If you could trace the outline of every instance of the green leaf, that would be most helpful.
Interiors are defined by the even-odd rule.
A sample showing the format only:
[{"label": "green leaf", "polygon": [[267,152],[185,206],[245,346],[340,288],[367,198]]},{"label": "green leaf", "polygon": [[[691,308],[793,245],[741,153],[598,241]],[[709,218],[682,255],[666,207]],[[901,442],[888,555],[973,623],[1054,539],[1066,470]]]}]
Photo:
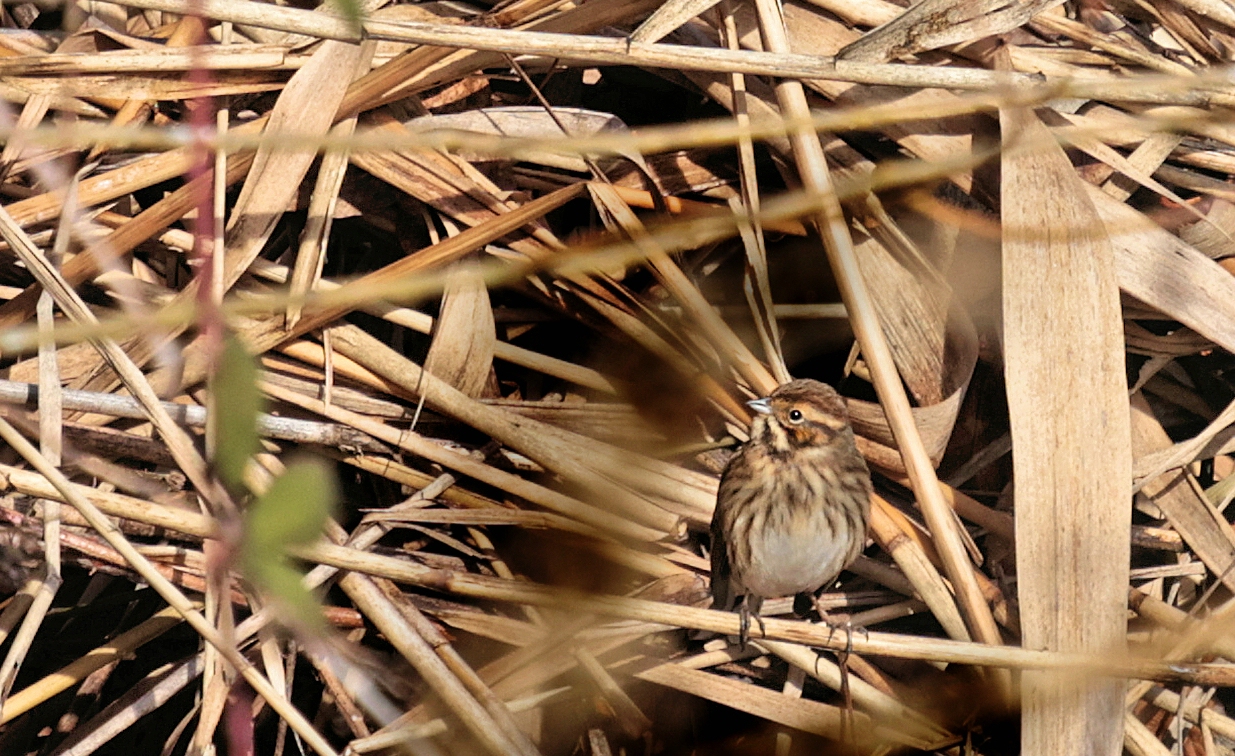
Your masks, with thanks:
[{"label": "green leaf", "polygon": [[321,626],[320,608],[314,598],[301,584],[301,574],[291,566],[288,551],[294,547],[311,544],[320,537],[324,523],[331,513],[337,496],[333,473],[324,463],[312,460],[292,462],[272,484],[267,492],[251,504],[245,514],[244,533],[241,550],[241,565],[247,577],[274,602],[289,612],[294,623],[303,628],[315,629]]},{"label": "green leaf", "polygon": [[261,448],[257,425],[259,415],[263,406],[263,398],[257,386],[258,370],[256,362],[236,336],[230,333],[225,336],[219,364],[214,374],[211,387],[215,401],[215,444],[214,463],[219,476],[231,489],[242,488],[244,470],[249,459]]},{"label": "green leaf", "polygon": [[246,542],[254,549],[274,549],[282,553],[290,546],[307,545],[319,539],[324,522],[330,514],[336,498],[333,474],[323,463],[312,460],[300,460],[289,464],[283,473],[272,484],[267,492],[251,505],[246,513]]},{"label": "green leaf", "polygon": [[265,598],[277,611],[282,623],[296,631],[318,634],[325,629],[325,621],[322,616],[321,606],[316,597],[303,584],[303,574],[283,559],[265,564],[257,571],[249,574],[249,578],[260,590]]}]

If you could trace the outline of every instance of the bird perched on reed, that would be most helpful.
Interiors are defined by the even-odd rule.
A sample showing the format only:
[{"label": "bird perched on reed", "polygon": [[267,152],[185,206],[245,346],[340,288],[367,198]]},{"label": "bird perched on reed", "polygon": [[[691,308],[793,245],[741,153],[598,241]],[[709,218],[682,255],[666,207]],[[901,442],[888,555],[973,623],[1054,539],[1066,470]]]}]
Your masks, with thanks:
[{"label": "bird perched on reed", "polygon": [[763,630],[759,612],[764,599],[812,592],[835,579],[862,551],[866,538],[872,487],[869,471],[856,446],[845,402],[831,386],[806,378],[781,385],[767,397],[748,403],[757,413],[751,427],[750,440],[737,451],[723,471],[712,524],[712,592],[715,609],[731,610],[737,605],[741,615],[740,640],[745,646],[753,613]]}]

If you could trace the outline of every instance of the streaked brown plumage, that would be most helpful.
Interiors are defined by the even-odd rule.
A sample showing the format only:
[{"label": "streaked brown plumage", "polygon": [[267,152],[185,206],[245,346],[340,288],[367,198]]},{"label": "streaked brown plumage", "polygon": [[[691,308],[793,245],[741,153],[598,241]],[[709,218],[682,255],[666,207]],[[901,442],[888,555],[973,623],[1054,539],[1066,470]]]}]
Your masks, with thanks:
[{"label": "streaked brown plumage", "polygon": [[861,552],[866,536],[872,487],[868,468],[856,448],[844,401],[831,386],[812,380],[795,380],[776,389],[769,397],[749,403],[758,413],[751,426],[751,438],[730,460],[722,476],[712,525],[712,590],[715,608],[729,610],[738,605],[742,615],[742,642],[747,638],[750,614],[757,616],[764,599],[812,592],[835,579]]}]

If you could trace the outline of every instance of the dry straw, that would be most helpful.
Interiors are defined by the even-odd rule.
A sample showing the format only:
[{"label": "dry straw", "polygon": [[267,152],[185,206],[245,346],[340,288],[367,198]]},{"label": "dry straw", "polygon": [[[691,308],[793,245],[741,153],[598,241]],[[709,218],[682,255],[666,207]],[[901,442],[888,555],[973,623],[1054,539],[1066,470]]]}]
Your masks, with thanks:
[{"label": "dry straw", "polygon": [[[679,725],[658,715],[682,697],[749,712],[781,754],[831,738],[858,750],[984,748],[987,729],[1017,711],[1023,753],[1161,753],[1235,734],[1213,694],[1235,681],[1227,627],[1235,581],[1235,534],[1228,522],[1234,304],[1231,85],[1224,64],[1235,44],[1235,14],[1217,0],[1161,0],[1122,7],[1052,2],[832,0],[505,0],[473,12],[458,4],[355,3],[361,17],[239,0],[129,0],[65,9],[68,37],[32,31],[39,4],[5,7],[0,48],[4,277],[0,310],[0,435],[18,454],[0,466],[5,528],[29,569],[0,618],[0,637],[14,639],[0,667],[0,721],[59,716],[63,690],[95,691],[127,654],[174,663],[43,749],[86,754],[145,717],[184,718],[172,695],[203,680],[189,749],[202,750],[228,727],[228,692],[239,673],[279,719],[271,752],[291,730],[315,751],[546,753],[566,742],[599,754],[680,741]],[[796,374],[838,378],[878,489],[867,552],[821,599],[832,626],[770,615],[747,650],[728,643],[739,618],[707,609],[708,525],[726,449],[746,438],[750,400]],[[311,587],[337,584],[324,616],[363,631],[280,642],[278,610],[234,569],[242,510],[303,449],[336,461],[351,485],[323,540],[297,549]],[[171,608],[89,640],[93,654],[13,691],[17,669],[55,650],[54,608],[83,565],[148,583]],[[225,326],[260,363],[262,449],[245,469],[246,491],[223,485],[213,464],[224,397],[209,388]],[[207,642],[166,656],[151,641],[183,620]],[[309,683],[324,691],[316,711],[299,711],[287,693]],[[945,712],[933,691],[964,683],[979,691]],[[402,660],[401,674],[363,672],[377,652]],[[223,113],[192,116],[206,94]]]}]

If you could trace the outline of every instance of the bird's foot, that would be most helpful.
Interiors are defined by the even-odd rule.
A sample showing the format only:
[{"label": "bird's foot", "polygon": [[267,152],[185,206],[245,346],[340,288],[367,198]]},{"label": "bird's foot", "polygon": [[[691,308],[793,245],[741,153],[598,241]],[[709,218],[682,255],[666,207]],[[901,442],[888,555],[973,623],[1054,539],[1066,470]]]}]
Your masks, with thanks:
[{"label": "bird's foot", "polygon": [[862,633],[864,638],[869,639],[869,630],[862,626],[855,626],[847,619],[839,621],[830,616],[816,599],[814,606],[820,617],[820,622],[829,628],[829,646],[836,632],[843,630],[846,635],[844,654],[852,652],[852,634],[856,631]]}]

